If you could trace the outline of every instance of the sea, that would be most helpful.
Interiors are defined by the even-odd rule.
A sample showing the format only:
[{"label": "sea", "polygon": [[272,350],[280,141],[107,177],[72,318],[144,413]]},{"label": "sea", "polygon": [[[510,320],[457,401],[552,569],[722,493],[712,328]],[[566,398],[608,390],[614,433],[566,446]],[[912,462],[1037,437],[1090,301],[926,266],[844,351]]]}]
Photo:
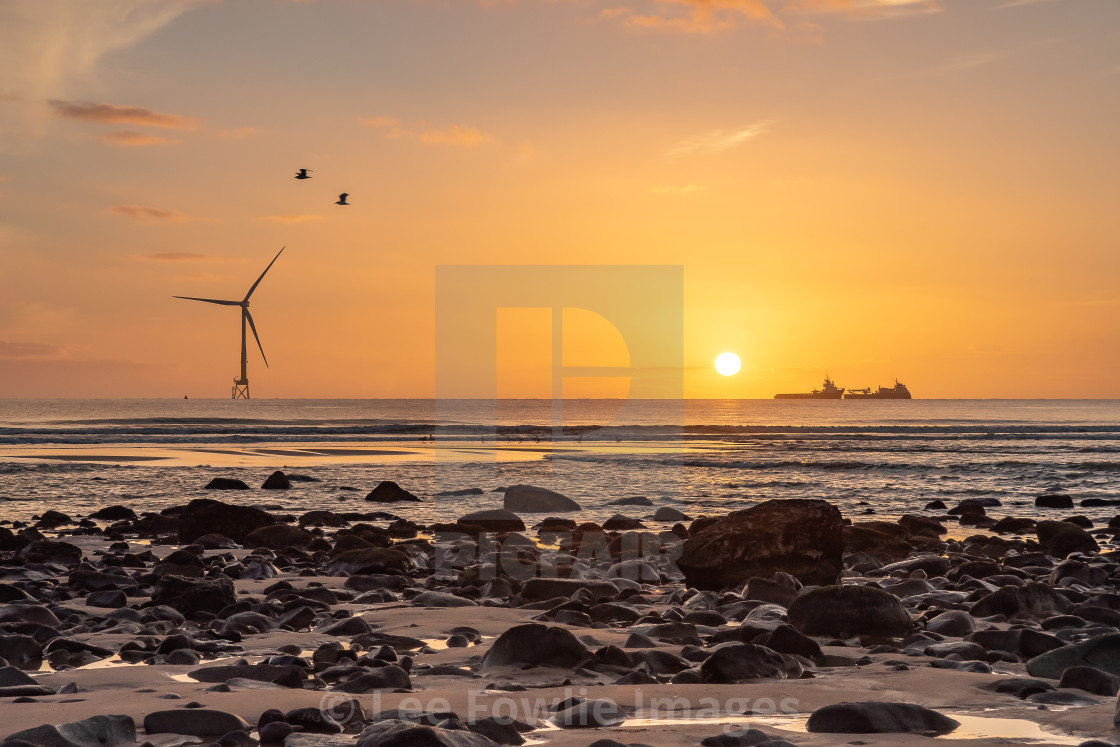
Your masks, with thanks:
[{"label": "sea", "polygon": [[[151,512],[204,496],[296,513],[314,509],[353,511],[386,510],[420,523],[451,521],[473,510],[501,507],[504,486],[531,483],[564,493],[582,505],[581,519],[601,521],[617,513],[647,521],[656,506],[674,506],[691,517],[722,514],[773,499],[824,498],[854,520],[893,519],[905,513],[942,514],[924,506],[938,499],[951,508],[965,498],[990,497],[1001,502],[988,515],[1055,519],[1081,514],[1100,527],[1120,512],[1120,400],[914,400],[908,401],[674,400],[38,400],[0,399],[0,520],[29,520],[49,508],[76,516],[116,503]],[[419,503],[371,504],[363,497],[382,480],[392,480],[422,499]],[[269,473],[278,469],[307,478],[284,492],[259,489]],[[1035,508],[1036,496],[1056,492],[1072,496],[1073,510]],[[237,477],[252,487],[246,491],[217,492],[204,488],[213,477]],[[653,507],[611,505],[616,500],[645,495]],[[976,530],[952,526],[951,534],[966,536]]]}]

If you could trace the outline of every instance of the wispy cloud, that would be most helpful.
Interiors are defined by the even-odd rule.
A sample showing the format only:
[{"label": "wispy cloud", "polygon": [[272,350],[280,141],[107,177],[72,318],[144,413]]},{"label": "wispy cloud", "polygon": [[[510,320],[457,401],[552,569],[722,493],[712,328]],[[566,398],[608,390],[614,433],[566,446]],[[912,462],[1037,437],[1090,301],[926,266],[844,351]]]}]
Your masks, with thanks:
[{"label": "wispy cloud", "polygon": [[718,152],[739,146],[767,131],[773,122],[763,121],[735,130],[715,130],[696,137],[690,138],[680,143],[669,151],[670,156],[677,157],[700,152]]},{"label": "wispy cloud", "polygon": [[51,344],[0,341],[0,358],[25,358],[54,356],[61,352],[58,346]]},{"label": "wispy cloud", "polygon": [[423,122],[417,122],[410,128],[404,126],[396,119],[388,117],[377,117],[373,118],[359,118],[360,123],[368,127],[384,130],[387,137],[393,139],[411,139],[425,144],[473,147],[497,142],[493,136],[470,125],[451,125],[445,128],[433,128]]},{"label": "wispy cloud", "polygon": [[838,14],[855,19],[886,18],[942,11],[943,7],[938,0],[630,0],[629,4],[611,6],[600,11],[599,16],[606,20],[620,22],[627,27],[698,34],[710,34],[729,30],[744,22],[777,30],[786,29],[788,17],[818,14]]},{"label": "wispy cloud", "polygon": [[141,147],[157,145],[165,145],[182,144],[181,140],[163,137],[132,131],[116,131],[98,136],[97,139],[106,144],[121,147]]},{"label": "wispy cloud", "polygon": [[1054,0],[1010,0],[996,7],[1000,9],[1005,9],[1056,1]]},{"label": "wispy cloud", "polygon": [[315,221],[323,219],[321,215],[307,214],[279,214],[281,215],[266,216],[258,219],[264,221],[287,223],[297,223]]},{"label": "wispy cloud", "polygon": [[196,118],[158,112],[143,107],[114,105],[106,103],[76,102],[57,100],[48,101],[53,116],[87,122],[118,124],[126,124],[183,130],[192,130],[197,128],[199,122]]},{"label": "wispy cloud", "polygon": [[945,9],[940,0],[790,0],[782,10],[795,13],[838,13],[853,19],[880,19],[941,12]]},{"label": "wispy cloud", "polygon": [[119,205],[108,208],[108,212],[112,214],[133,219],[145,223],[175,223],[198,222],[213,222],[213,219],[204,218],[192,216],[182,212],[146,206],[134,205]]}]

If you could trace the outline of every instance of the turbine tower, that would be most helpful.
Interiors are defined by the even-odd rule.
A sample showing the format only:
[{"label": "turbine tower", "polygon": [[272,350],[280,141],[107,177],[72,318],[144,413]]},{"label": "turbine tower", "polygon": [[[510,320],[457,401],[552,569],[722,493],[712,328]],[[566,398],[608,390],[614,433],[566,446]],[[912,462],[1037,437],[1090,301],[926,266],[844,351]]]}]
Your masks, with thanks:
[{"label": "turbine tower", "polygon": [[286,247],[282,247],[276,256],[248,291],[243,300],[237,301],[175,296],[175,298],[198,301],[226,306],[239,306],[241,310],[241,362],[240,377],[234,379],[232,393],[232,399],[250,399],[249,382],[247,376],[246,322],[251,329],[260,350],[266,366],[268,365],[253,319],[249,311],[249,302],[250,298],[264,277]]}]

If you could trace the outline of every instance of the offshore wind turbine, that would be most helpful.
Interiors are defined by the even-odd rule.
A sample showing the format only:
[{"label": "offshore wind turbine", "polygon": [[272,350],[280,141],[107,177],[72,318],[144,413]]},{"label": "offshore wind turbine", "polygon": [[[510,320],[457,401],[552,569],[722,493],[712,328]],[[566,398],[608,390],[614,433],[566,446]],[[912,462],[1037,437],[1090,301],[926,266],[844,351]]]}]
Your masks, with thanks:
[{"label": "offshore wind turbine", "polygon": [[243,300],[239,301],[173,296],[178,299],[192,300],[226,306],[239,306],[241,310],[241,362],[240,377],[233,380],[232,399],[249,399],[249,382],[247,376],[246,321],[251,330],[260,350],[266,367],[268,367],[267,359],[264,352],[252,317],[249,311],[249,302],[250,298],[264,277],[286,247],[282,248],[249,289]]}]

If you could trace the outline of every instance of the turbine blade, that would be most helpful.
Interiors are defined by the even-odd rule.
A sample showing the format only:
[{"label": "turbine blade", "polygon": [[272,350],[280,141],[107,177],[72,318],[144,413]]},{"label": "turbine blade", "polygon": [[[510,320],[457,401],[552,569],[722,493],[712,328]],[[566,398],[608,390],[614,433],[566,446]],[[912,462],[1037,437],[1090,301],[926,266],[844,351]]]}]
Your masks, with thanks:
[{"label": "turbine blade", "polygon": [[249,290],[244,299],[247,302],[265,275],[286,247],[282,247],[280,251],[256,281]]},{"label": "turbine blade", "polygon": [[268,367],[268,363],[252,317],[248,309],[243,307],[243,311],[248,321],[253,334],[262,355],[262,359],[264,360],[266,367]]},{"label": "turbine blade", "polygon": [[174,298],[186,300],[193,300],[215,304],[230,306],[240,306],[242,302],[223,300],[208,299],[204,298],[188,297],[174,296]]}]

